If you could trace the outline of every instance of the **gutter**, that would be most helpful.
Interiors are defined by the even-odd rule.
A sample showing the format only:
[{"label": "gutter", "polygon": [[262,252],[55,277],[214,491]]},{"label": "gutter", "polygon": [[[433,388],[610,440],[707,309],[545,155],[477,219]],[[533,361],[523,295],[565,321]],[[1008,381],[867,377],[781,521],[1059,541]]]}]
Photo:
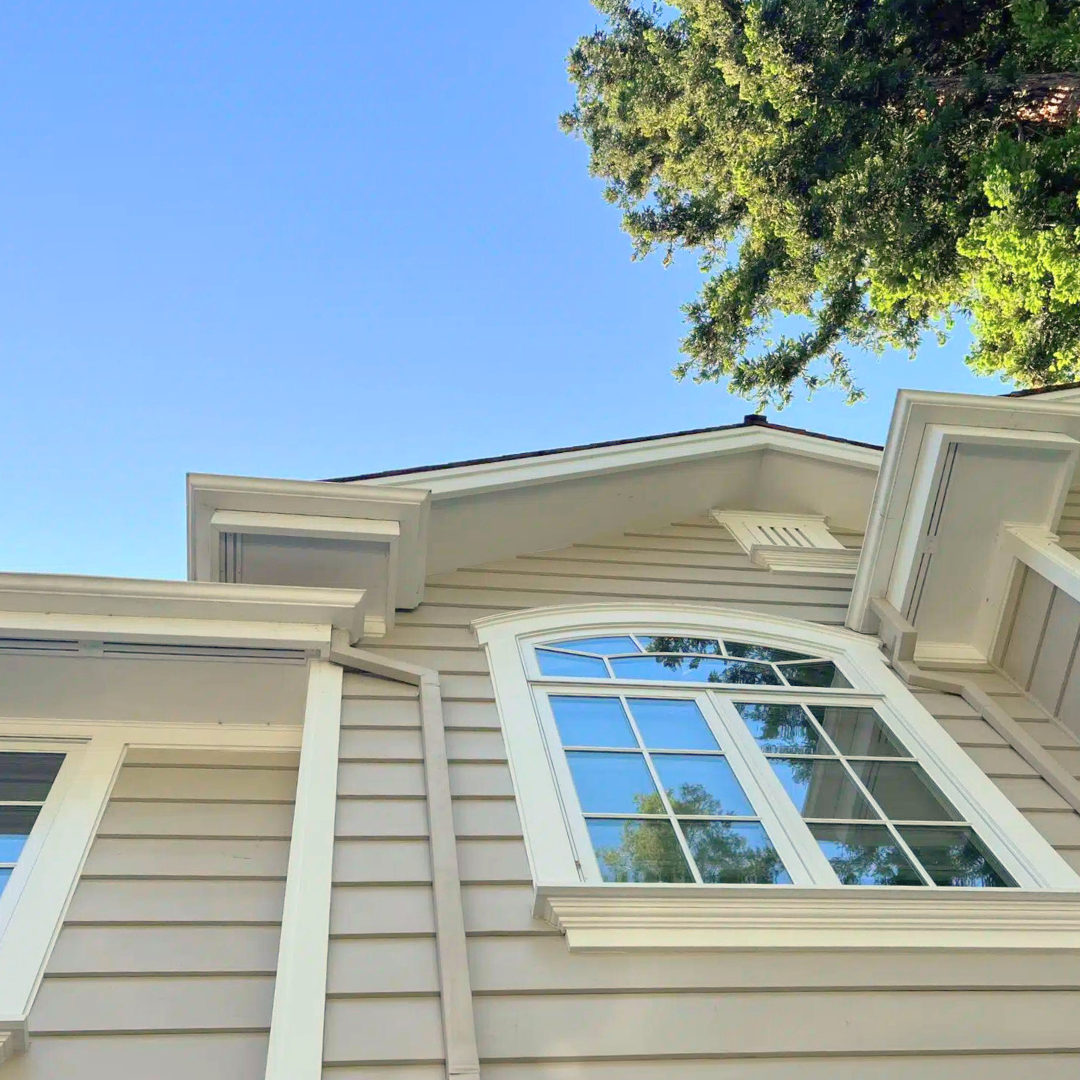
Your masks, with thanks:
[{"label": "gutter", "polygon": [[876,598],[870,601],[870,607],[880,621],[879,635],[884,643],[894,670],[907,686],[960,696],[969,705],[1076,811],[1080,813],[1080,782],[1043,747],[983,689],[970,679],[953,674],[946,676],[928,673],[918,666],[913,657],[919,633],[887,600]]},{"label": "gutter", "polygon": [[453,817],[439,671],[390,659],[351,646],[346,632],[334,630],[329,660],[343,667],[418,687],[432,866],[432,881],[447,1080],[479,1080],[480,1074],[455,831]]}]

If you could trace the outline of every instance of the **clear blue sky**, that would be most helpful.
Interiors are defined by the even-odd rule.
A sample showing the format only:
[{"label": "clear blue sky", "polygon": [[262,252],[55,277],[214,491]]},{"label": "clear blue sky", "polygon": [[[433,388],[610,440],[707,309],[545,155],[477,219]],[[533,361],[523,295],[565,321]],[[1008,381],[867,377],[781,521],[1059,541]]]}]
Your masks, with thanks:
[{"label": "clear blue sky", "polygon": [[[665,272],[657,260],[632,265],[628,240],[587,172],[585,147],[559,133],[556,116],[572,102],[563,57],[598,18],[586,0],[406,4],[200,0],[156,4],[99,1],[6,5],[0,15],[0,193],[4,217],[0,279],[1,570],[184,577],[184,473],[191,471],[316,478],[731,422],[753,409],[716,386],[677,385],[670,375],[682,329],[680,306],[698,287],[692,258]],[[897,386],[999,393],[999,384],[969,375],[959,346],[928,346],[919,361],[867,359],[860,371],[870,402],[848,409],[832,394],[788,409],[776,420],[859,439],[881,441]]]}]

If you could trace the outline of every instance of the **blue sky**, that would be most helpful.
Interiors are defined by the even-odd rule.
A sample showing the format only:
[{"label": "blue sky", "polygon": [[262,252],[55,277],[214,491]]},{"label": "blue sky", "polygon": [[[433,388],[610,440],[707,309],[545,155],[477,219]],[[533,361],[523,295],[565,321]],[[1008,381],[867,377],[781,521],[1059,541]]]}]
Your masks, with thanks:
[{"label": "blue sky", "polygon": [[[587,171],[585,148],[558,132],[557,115],[572,102],[563,59],[576,38],[598,22],[587,0],[370,5],[336,2],[9,3],[0,14],[0,193],[5,217],[0,264],[0,461],[0,570],[184,577],[184,475],[191,471],[316,478],[731,422],[753,409],[716,386],[677,384],[670,376],[683,326],[679,307],[699,285],[694,261],[631,263],[629,242]],[[835,394],[800,403],[773,419],[857,439],[881,442],[898,386],[995,394],[1000,384],[968,374],[959,341],[943,350],[930,343],[917,361],[866,358],[859,370],[871,400],[847,409]]]}]

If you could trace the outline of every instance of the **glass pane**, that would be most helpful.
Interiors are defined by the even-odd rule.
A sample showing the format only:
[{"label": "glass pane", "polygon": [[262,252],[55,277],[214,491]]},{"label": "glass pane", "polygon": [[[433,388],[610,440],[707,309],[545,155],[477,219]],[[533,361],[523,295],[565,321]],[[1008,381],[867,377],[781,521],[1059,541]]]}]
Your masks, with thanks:
[{"label": "glass pane", "polygon": [[732,683],[744,685],[782,685],[772,668],[745,661],[735,661],[719,659],[670,655],[659,655],[654,657],[645,656],[615,659],[610,662],[617,678],[659,680],[699,683]]},{"label": "glass pane", "polygon": [[850,765],[881,807],[886,816],[893,820],[939,821],[960,820],[960,815],[955,812],[918,765],[899,762],[852,761]]},{"label": "glass pane", "polygon": [[654,653],[676,653],[720,655],[721,651],[718,640],[690,637],[658,636],[639,636],[639,640],[647,652]]},{"label": "glass pane", "polygon": [[660,754],[651,755],[654,765],[676,813],[698,815],[730,815],[753,816],[754,812],[746,796],[725,759],[719,756]]},{"label": "glass pane", "polygon": [[12,871],[8,868],[0,868],[0,893],[2,893],[5,886],[10,878]]},{"label": "glass pane", "polygon": [[833,825],[814,824],[809,828],[843,885],[924,885],[923,881],[889,830],[882,826],[841,824]]},{"label": "glass pane", "polygon": [[19,752],[2,752],[0,756],[0,801],[44,801],[64,759],[64,755],[55,753]]},{"label": "glass pane", "polygon": [[650,821],[615,819],[593,819],[586,822],[604,881],[633,883],[662,882],[686,883],[694,880],[673,827],[669,821]]},{"label": "glass pane", "polygon": [[573,639],[547,643],[554,648],[562,648],[580,652],[596,654],[600,656],[623,653],[636,653],[641,651],[630,636],[616,636],[614,637],[604,637]]},{"label": "glass pane", "polygon": [[811,711],[843,755],[880,756],[907,756],[899,744],[885,728],[873,709],[869,708],[818,706],[810,706]]},{"label": "glass pane", "polygon": [[762,826],[756,823],[725,822],[679,821],[704,883],[790,883],[790,878]]},{"label": "glass pane", "polygon": [[12,863],[17,861],[39,812],[39,807],[0,807],[0,863]]},{"label": "glass pane", "polygon": [[726,648],[728,655],[752,660],[765,661],[787,661],[804,659],[808,658],[806,654],[768,646],[737,642],[725,639]]},{"label": "glass pane", "polygon": [[822,754],[832,756],[832,752],[801,706],[785,704],[736,703],[736,708],[763,752],[799,754]]},{"label": "glass pane", "polygon": [[804,818],[837,819],[876,819],[877,815],[838,760],[819,758],[769,758],[769,762],[784,788]]},{"label": "glass pane", "polygon": [[899,832],[937,885],[957,887],[1000,887],[1015,886],[1015,882],[985,848],[969,827],[900,827]]},{"label": "glass pane", "polygon": [[619,698],[601,697],[558,696],[552,694],[549,698],[562,743],[566,746],[636,747],[637,743]]},{"label": "glass pane", "polygon": [[629,706],[646,746],[652,749],[670,749],[719,750],[718,745],[695,702],[687,700],[641,699],[629,699]]},{"label": "glass pane", "polygon": [[566,754],[583,812],[608,813],[665,813],[661,799],[642,755],[637,753],[614,753],[579,751],[571,751]]},{"label": "glass pane", "polygon": [[810,663],[787,665],[781,669],[790,685],[821,688],[847,688],[851,685],[831,661],[816,661]]},{"label": "glass pane", "polygon": [[557,676],[608,678],[608,672],[603,659],[553,652],[542,649],[536,649],[536,657],[542,675]]}]

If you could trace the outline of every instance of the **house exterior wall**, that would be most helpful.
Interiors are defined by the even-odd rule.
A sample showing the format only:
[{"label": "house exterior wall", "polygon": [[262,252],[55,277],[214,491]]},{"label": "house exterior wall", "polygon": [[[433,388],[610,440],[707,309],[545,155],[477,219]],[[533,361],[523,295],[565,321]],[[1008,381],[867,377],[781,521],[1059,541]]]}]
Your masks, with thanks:
[{"label": "house exterior wall", "polygon": [[[844,623],[848,578],[764,572],[752,566],[723,529],[703,518],[430,578],[422,607],[400,616],[396,629],[372,651],[441,672],[477,1035],[484,1080],[678,1080],[864,1078],[1015,1077],[1021,1069],[1043,1078],[1075,1076],[1080,1063],[1075,1017],[1080,1006],[1080,964],[1067,954],[970,952],[709,952],[571,954],[557,931],[532,916],[532,886],[486,658],[469,630],[475,618],[516,608],[625,599],[712,601],[829,625]],[[361,757],[343,761],[324,1078],[427,1080],[443,1075],[423,819],[417,811],[423,789],[414,692],[397,684],[349,675],[346,684],[349,743]],[[1074,866],[1080,865],[1080,818],[959,696],[920,693],[929,710]],[[1051,752],[1080,770],[1080,746],[1007,678],[987,674],[982,682]],[[345,853],[353,843],[381,853],[363,872]]]},{"label": "house exterior wall", "polygon": [[112,1080],[124,1076],[174,1080],[261,1080],[265,1066],[298,763],[296,752],[200,750],[130,750],[121,768],[31,1011],[29,1051],[0,1067],[4,1080]]}]

